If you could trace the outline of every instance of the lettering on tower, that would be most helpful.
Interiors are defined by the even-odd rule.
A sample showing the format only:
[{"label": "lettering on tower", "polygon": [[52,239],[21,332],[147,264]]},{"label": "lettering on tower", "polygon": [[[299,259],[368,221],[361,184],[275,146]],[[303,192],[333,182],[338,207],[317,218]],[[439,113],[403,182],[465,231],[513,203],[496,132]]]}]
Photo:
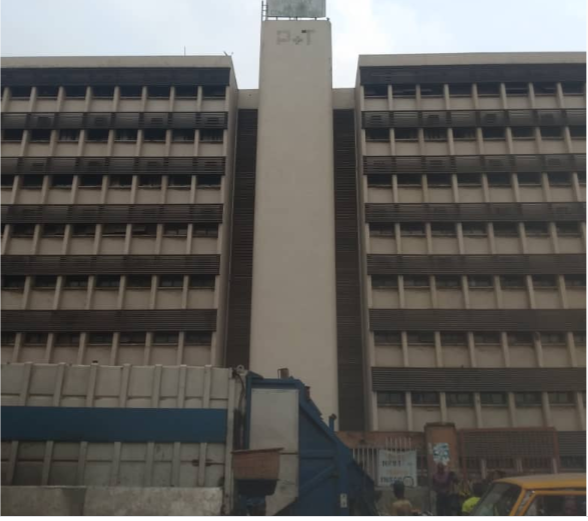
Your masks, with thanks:
[{"label": "lettering on tower", "polygon": [[306,29],[308,30],[301,30],[299,33],[290,31],[291,30],[281,30],[277,31],[277,41],[278,45],[284,44],[305,45],[311,45],[312,41],[310,36],[316,31]]}]

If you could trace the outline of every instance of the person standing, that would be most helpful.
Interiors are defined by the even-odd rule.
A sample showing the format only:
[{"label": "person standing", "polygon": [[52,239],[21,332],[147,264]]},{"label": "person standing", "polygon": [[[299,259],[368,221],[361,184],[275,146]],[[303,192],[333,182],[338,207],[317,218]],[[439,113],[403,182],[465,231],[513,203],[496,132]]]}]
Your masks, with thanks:
[{"label": "person standing", "polygon": [[433,489],[436,494],[436,516],[447,516],[451,515],[451,506],[450,495],[453,482],[453,478],[451,474],[443,463],[439,462],[437,465],[437,469],[432,478],[432,485]]},{"label": "person standing", "polygon": [[396,499],[392,504],[390,510],[390,514],[393,516],[409,516],[413,515],[413,508],[411,502],[405,498],[405,488],[404,483],[400,481],[396,481],[393,485],[393,489],[394,495]]},{"label": "person standing", "polygon": [[472,487],[472,496],[463,503],[462,510],[462,515],[471,515],[472,511],[481,498],[483,494],[484,490],[483,484],[480,482],[475,482]]}]

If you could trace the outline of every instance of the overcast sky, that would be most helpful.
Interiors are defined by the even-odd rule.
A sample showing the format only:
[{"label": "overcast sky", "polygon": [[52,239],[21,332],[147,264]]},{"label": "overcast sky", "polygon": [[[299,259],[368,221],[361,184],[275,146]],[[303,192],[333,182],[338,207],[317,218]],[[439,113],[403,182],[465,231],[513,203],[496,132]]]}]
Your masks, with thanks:
[{"label": "overcast sky", "polygon": [[[1,56],[160,55],[182,55],[185,46],[189,55],[233,54],[239,88],[257,88],[261,0],[1,0]],[[354,84],[358,54],[470,52],[563,51],[586,51],[586,0],[327,0],[327,12],[333,24],[334,86],[347,87]]]}]

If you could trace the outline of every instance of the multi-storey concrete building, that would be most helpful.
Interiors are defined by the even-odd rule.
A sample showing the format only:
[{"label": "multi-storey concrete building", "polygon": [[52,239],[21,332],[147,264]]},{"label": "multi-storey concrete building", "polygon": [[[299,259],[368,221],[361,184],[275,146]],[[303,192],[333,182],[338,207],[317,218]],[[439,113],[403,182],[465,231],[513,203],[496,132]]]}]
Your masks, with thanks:
[{"label": "multi-storey concrete building", "polygon": [[453,422],[459,428],[553,427],[566,433],[585,431],[585,292],[586,74],[584,53],[550,53],[360,56],[356,88],[332,89],[331,27],[327,20],[265,20],[262,27],[260,90],[238,90],[230,57],[66,58],[6,58],[2,60],[3,363],[135,365],[242,365],[270,377],[283,367],[307,383],[325,415],[338,414],[340,430],[421,431],[427,422]]}]

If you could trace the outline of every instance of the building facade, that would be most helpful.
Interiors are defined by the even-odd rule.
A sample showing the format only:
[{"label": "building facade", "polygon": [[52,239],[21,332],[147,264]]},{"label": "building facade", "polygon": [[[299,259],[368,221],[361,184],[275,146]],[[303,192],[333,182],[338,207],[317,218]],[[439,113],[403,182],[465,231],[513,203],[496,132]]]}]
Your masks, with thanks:
[{"label": "building facade", "polygon": [[62,58],[6,58],[2,65],[2,363],[32,363],[34,370],[56,364],[153,367],[173,365],[246,367],[271,378],[283,367],[305,382],[325,416],[336,414],[341,431],[422,431],[427,422],[454,422],[458,428],[554,427],[560,432],[584,434],[586,399],[585,265],[586,121],[586,70],[584,53],[548,53],[360,56],[355,88],[332,89],[331,24],[326,20],[265,20],[262,26],[260,89],[239,91],[230,57]]}]

